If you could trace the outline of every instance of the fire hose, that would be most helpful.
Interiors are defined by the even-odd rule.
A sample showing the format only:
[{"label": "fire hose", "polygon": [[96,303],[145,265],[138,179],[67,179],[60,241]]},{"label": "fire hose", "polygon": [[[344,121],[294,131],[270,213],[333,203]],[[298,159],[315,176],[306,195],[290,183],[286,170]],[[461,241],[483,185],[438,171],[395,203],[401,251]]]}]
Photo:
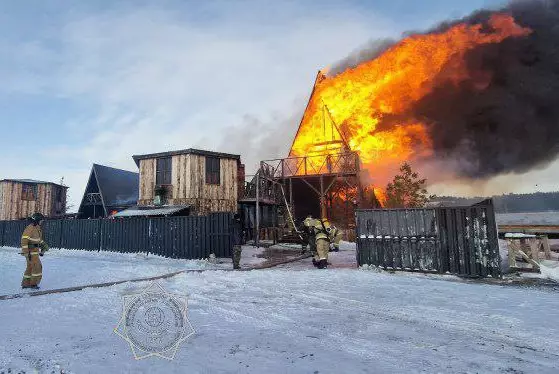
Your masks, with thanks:
[{"label": "fire hose", "polygon": [[280,187],[282,192],[282,196],[284,200],[285,205],[290,219],[294,229],[297,234],[302,241],[304,241],[304,239],[303,237],[297,228],[297,227],[295,223],[288,204],[286,199],[284,190],[283,185],[279,184]]}]

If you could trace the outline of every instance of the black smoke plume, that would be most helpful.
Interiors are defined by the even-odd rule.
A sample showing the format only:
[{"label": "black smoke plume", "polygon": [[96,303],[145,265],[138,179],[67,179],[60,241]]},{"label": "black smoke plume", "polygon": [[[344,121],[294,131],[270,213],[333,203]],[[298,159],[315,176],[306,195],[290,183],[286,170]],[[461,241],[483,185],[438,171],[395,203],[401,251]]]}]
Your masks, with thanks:
[{"label": "black smoke plume", "polygon": [[[532,28],[533,33],[524,37],[506,39],[500,43],[482,45],[468,52],[465,59],[471,76],[490,76],[489,85],[483,89],[476,87],[475,80],[456,85],[448,82],[440,85],[416,105],[414,115],[428,123],[436,158],[466,159],[456,172],[467,177],[481,178],[507,172],[525,172],[541,164],[546,164],[556,159],[559,150],[559,1],[525,1],[512,4],[503,11],[512,15],[520,26]],[[471,23],[486,22],[491,13],[482,11],[474,14],[464,21]],[[437,32],[453,25],[449,24],[441,27]]]},{"label": "black smoke plume", "polygon": [[[410,113],[403,113],[404,117],[419,119],[428,125],[428,130],[432,140],[435,160],[448,160],[454,171],[459,176],[482,179],[499,174],[511,172],[521,173],[547,164],[556,159],[559,153],[559,0],[545,1],[515,1],[497,12],[510,14],[520,26],[530,28],[533,32],[527,36],[506,38],[502,43],[481,45],[469,51],[465,57],[467,67],[473,79],[457,85],[441,78],[437,82],[435,89],[416,104]],[[460,22],[488,25],[487,21],[495,11],[479,11],[463,19],[443,24],[427,33],[442,32]],[[390,121],[380,127],[390,126]],[[445,77],[444,69],[439,76]],[[490,32],[490,25],[485,29]],[[480,79],[483,83],[480,89]]]}]

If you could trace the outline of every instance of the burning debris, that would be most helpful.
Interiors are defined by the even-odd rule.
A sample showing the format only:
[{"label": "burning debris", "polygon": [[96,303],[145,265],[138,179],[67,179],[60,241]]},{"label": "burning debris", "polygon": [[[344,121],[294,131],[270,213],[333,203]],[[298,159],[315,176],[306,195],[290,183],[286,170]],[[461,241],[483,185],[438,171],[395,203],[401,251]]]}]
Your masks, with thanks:
[{"label": "burning debris", "polygon": [[[459,21],[444,24],[424,34],[411,35],[394,44],[384,41],[374,50],[364,52],[362,56],[374,58],[362,61],[348,59],[328,73],[320,72],[289,155],[334,154],[345,148],[358,152],[363,166],[374,177],[376,186],[386,184],[403,160],[422,165],[436,164],[439,181],[443,170],[455,176],[480,179],[506,172],[522,172],[555,159],[559,151],[559,107],[555,102],[555,95],[559,90],[559,50],[554,45],[559,39],[559,1],[541,1],[517,2],[497,12],[481,11]],[[437,181],[437,174],[428,174],[429,181]]]}]

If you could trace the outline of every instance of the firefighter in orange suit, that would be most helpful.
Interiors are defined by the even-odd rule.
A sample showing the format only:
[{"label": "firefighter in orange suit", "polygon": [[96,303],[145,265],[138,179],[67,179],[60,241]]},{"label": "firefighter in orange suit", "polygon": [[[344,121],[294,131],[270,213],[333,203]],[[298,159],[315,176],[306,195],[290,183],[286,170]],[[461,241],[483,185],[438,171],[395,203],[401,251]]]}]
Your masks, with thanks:
[{"label": "firefighter in orange suit", "polygon": [[39,288],[38,286],[42,278],[42,265],[39,256],[41,256],[48,250],[48,246],[43,240],[43,236],[41,228],[41,224],[45,217],[40,213],[35,213],[30,217],[31,223],[25,229],[22,235],[21,240],[22,255],[25,256],[27,265],[24,273],[22,282],[21,284],[22,288]]}]

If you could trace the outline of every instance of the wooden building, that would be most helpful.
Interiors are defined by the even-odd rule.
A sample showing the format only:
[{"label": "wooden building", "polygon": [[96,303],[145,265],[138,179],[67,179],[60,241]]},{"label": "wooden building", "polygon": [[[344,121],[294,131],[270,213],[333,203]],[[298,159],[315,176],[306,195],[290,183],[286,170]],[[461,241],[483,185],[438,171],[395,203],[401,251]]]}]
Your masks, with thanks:
[{"label": "wooden building", "polygon": [[190,214],[197,215],[203,215],[213,212],[237,212],[237,203],[244,190],[244,167],[241,163],[239,155],[228,154],[194,149],[133,156],[140,173],[139,197],[138,206],[190,206]]},{"label": "wooden building", "polygon": [[66,208],[66,196],[68,187],[49,182],[26,179],[5,179],[0,181],[0,220],[13,220],[24,219],[37,212],[41,213],[49,218],[56,218],[64,216]]},{"label": "wooden building", "polygon": [[90,175],[78,212],[78,218],[82,219],[89,218],[104,218],[115,214],[136,204],[138,199],[139,177],[138,173],[123,170],[97,164],[93,164]]}]

